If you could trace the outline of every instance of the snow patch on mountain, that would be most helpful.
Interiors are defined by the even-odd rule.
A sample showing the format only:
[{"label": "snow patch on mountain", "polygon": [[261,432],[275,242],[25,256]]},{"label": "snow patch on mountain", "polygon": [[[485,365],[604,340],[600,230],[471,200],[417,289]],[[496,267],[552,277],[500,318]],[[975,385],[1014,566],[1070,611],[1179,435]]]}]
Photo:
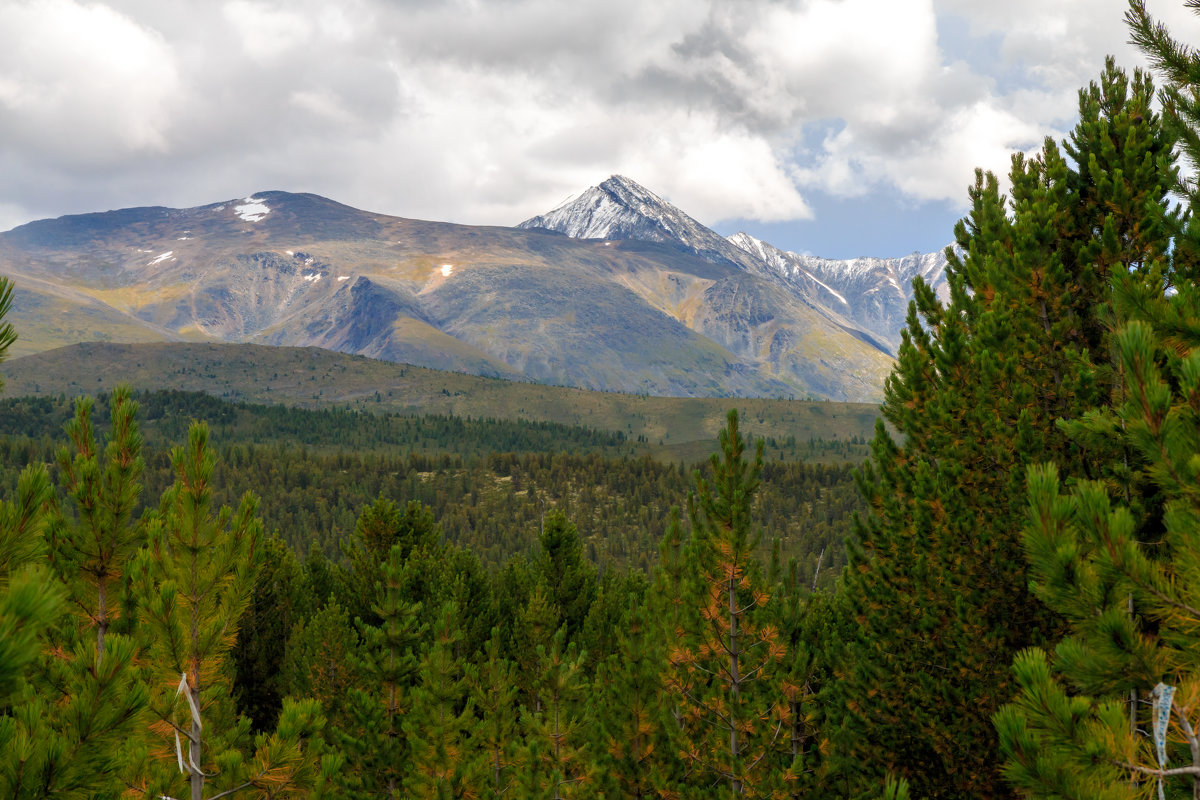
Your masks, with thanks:
[{"label": "snow patch on mountain", "polygon": [[252,195],[244,198],[242,205],[238,205],[234,207],[234,211],[242,220],[250,222],[256,222],[262,220],[271,210],[262,199],[256,198]]}]

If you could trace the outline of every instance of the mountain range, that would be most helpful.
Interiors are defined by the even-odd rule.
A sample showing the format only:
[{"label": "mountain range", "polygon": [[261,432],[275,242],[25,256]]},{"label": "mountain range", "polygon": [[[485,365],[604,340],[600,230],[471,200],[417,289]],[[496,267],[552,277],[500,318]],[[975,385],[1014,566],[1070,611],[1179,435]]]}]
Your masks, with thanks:
[{"label": "mountain range", "polygon": [[0,234],[0,269],[16,286],[11,318],[21,337],[10,353],[16,357],[82,341],[209,341],[314,347],[478,375],[650,395],[799,397],[876,401],[891,364],[915,275],[944,292],[945,256],[939,253],[895,259],[826,260],[782,251],[743,233],[725,239],[631,179],[614,176],[561,206],[512,228],[472,226],[398,218],[361,211],[315,195],[272,191],[190,209],[137,208],[36,221]]}]

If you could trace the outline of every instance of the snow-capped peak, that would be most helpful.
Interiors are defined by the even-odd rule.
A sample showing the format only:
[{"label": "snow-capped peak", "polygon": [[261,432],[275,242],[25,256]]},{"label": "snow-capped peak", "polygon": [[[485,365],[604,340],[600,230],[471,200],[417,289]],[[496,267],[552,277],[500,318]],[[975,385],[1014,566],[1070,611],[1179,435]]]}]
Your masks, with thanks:
[{"label": "snow-capped peak", "polygon": [[743,231],[739,232],[728,237],[727,240],[736,246],[757,257],[764,260],[768,259],[767,248],[772,247],[759,239]]},{"label": "snow-capped peak", "polygon": [[605,181],[565,201],[546,214],[535,217],[517,225],[523,228],[545,228],[563,233],[573,238],[598,239],[644,238],[636,233],[646,233],[647,222],[659,224],[665,217],[687,217],[683,213],[634,181],[615,174]]},{"label": "snow-capped peak", "polygon": [[549,212],[522,222],[516,227],[550,229],[578,239],[626,239],[665,243],[683,248],[711,261],[727,261],[746,268],[745,254],[674,205],[629,178],[619,175],[614,175],[603,182],[562,203]]},{"label": "snow-capped peak", "polygon": [[713,262],[733,265],[783,286],[809,305],[822,307],[832,315],[896,347],[912,295],[911,282],[918,274],[944,298],[948,293],[944,275],[946,262],[944,253],[914,254],[900,258],[825,259],[782,250],[742,231],[725,239],[670,203],[627,177],[615,175],[562,203],[549,212],[523,222],[517,227],[550,229],[578,239],[629,239],[670,244]]}]

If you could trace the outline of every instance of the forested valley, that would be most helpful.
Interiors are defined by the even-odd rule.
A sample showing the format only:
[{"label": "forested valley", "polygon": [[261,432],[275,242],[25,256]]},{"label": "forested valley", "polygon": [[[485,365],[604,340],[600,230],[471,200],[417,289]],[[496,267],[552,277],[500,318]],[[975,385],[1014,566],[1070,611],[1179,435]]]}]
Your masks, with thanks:
[{"label": "forested valley", "polygon": [[[319,440],[317,421],[194,397],[114,392],[99,400],[14,400],[7,405],[0,532],[0,797],[699,798],[1127,798],[1200,796],[1200,227],[1193,170],[1200,157],[1200,55],[1174,41],[1134,0],[1128,23],[1162,77],[1161,104],[1149,74],[1108,65],[1079,95],[1079,121],[1067,139],[1013,160],[1006,193],[994,175],[978,173],[950,258],[948,304],[919,282],[875,437],[861,467],[766,458],[735,412],[700,468],[655,462],[618,437],[584,430],[453,419],[329,419],[354,445]],[[0,346],[20,333],[3,327]]]},{"label": "forested valley", "polygon": [[[336,561],[362,510],[381,496],[403,507],[415,500],[432,511],[446,542],[470,550],[488,568],[500,568],[512,557],[531,553],[547,510],[559,510],[575,524],[588,562],[650,574],[672,505],[684,504],[694,470],[707,464],[666,463],[634,453],[623,435],[554,424],[441,417],[377,416],[357,411],[317,411],[229,403],[200,393],[134,392],[144,448],[143,501],[157,499],[173,480],[169,448],[186,437],[189,420],[205,420],[220,467],[213,476],[214,503],[234,505],[245,487],[256,487],[263,525],[303,558],[313,551]],[[846,456],[865,449],[853,442],[813,440],[802,444],[808,460],[782,460],[778,448],[765,463],[753,513],[768,554],[776,542],[780,560],[796,559],[801,579],[828,587],[845,562],[844,537],[849,533],[851,513],[863,507]],[[74,404],[64,398],[33,397],[0,399],[0,486],[11,494],[25,465],[53,462]],[[110,395],[96,397],[91,417],[103,435],[108,424]]]}]

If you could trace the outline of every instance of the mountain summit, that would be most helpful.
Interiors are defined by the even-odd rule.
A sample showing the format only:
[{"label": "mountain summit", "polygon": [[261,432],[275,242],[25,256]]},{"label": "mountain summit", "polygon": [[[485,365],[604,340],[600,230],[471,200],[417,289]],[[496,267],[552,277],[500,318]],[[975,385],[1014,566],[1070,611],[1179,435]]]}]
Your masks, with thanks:
[{"label": "mountain summit", "polygon": [[550,230],[578,239],[630,240],[663,243],[679,248],[713,262],[723,262],[746,268],[754,266],[746,259],[746,253],[675,206],[629,178],[619,175],[614,175],[603,182],[566,201],[547,213],[519,223],[517,228]]}]

